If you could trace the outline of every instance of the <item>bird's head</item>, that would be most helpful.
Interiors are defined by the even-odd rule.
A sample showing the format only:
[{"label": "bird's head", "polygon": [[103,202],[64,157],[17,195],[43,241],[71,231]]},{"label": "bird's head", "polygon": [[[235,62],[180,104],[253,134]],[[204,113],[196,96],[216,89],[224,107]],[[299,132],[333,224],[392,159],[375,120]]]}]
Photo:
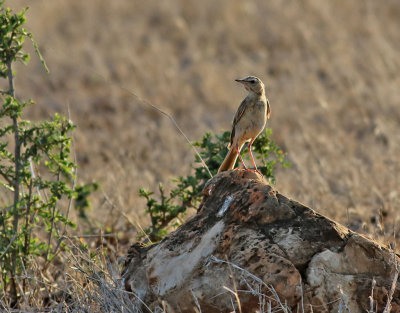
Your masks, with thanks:
[{"label": "bird's head", "polygon": [[249,76],[243,79],[238,79],[234,80],[244,85],[245,89],[249,91],[249,92],[253,92],[257,94],[262,94],[264,91],[264,85],[262,81],[258,78],[254,76]]}]

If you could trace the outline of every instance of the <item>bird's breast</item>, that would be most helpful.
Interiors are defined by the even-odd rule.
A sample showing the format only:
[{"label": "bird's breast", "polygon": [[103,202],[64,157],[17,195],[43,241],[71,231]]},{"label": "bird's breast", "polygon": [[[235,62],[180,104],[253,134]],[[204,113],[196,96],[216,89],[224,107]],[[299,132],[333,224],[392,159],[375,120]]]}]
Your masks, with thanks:
[{"label": "bird's breast", "polygon": [[241,140],[249,140],[256,137],[264,129],[266,122],[266,104],[260,101],[251,106],[247,108],[242,117],[235,127],[235,133],[240,134]]}]

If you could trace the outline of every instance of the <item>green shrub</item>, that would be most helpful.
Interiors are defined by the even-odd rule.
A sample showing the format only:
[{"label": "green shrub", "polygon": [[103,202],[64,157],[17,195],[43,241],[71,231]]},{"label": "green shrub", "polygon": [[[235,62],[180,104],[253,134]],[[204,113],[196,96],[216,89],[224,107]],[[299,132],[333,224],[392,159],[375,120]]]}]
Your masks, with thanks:
[{"label": "green shrub", "polygon": [[17,306],[21,293],[29,290],[28,279],[24,274],[34,256],[41,255],[43,270],[47,267],[61,246],[67,227],[74,227],[74,223],[68,218],[73,199],[78,198],[79,202],[77,206],[81,209],[87,205],[88,187],[76,186],[75,180],[76,166],[71,157],[71,132],[76,128],[71,121],[57,114],[50,120],[37,123],[22,119],[24,108],[33,101],[21,101],[15,97],[13,65],[16,61],[28,62],[30,56],[22,51],[25,38],[30,38],[41,61],[45,65],[31,34],[22,27],[25,22],[25,10],[15,14],[9,9],[4,7],[4,0],[0,5],[0,77],[8,81],[8,90],[1,91],[3,103],[0,109],[0,188],[2,196],[0,206],[0,293],[5,294],[10,306]]},{"label": "green shrub", "polygon": [[[154,197],[154,193],[142,188],[139,191],[139,195],[147,200],[147,212],[150,217],[151,225],[138,237],[141,239],[146,238],[152,241],[159,241],[172,229],[179,225],[188,208],[196,209],[201,200],[201,193],[205,184],[210,177],[208,170],[202,164],[201,159],[195,154],[194,174],[174,179],[175,187],[167,196],[162,183],[159,184],[159,200]],[[257,168],[271,183],[275,182],[274,170],[277,164],[281,164],[284,168],[291,165],[285,160],[286,154],[270,137],[272,132],[269,128],[257,138],[253,145],[253,154],[262,164]],[[200,149],[200,155],[213,175],[217,174],[218,169],[227,154],[227,144],[230,139],[230,132],[225,132],[220,135],[217,135],[213,138],[209,132],[200,141],[193,144]],[[244,151],[246,160],[249,160],[247,147]]]}]

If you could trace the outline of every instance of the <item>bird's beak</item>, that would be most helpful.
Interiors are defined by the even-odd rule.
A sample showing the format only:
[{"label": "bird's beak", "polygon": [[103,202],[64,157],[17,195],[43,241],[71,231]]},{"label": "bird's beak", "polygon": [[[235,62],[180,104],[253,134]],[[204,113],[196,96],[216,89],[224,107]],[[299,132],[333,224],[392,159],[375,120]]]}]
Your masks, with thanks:
[{"label": "bird's beak", "polygon": [[235,79],[235,81],[240,83],[244,84],[247,82],[243,79]]}]

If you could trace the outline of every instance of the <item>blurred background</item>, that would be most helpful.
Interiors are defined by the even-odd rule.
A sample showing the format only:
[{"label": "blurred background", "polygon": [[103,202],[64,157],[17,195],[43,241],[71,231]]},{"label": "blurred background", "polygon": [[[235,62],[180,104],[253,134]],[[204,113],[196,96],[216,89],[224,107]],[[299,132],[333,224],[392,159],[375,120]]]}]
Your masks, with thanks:
[{"label": "blurred background", "polygon": [[101,187],[92,197],[92,209],[87,213],[96,224],[122,233],[131,234],[130,241],[134,240],[134,229],[137,225],[148,226],[144,201],[138,197],[138,187],[156,188],[159,181],[170,189],[172,178],[190,173],[194,155],[187,143],[167,118],[149,106],[147,101],[170,113],[191,140],[199,140],[206,132],[217,133],[230,129],[233,116],[246,92],[233,79],[255,74],[265,82],[273,112],[267,126],[273,130],[272,138],[287,152],[291,167],[277,170],[276,188],[283,194],[307,205],[319,212],[356,230],[386,242],[399,233],[400,107],[400,4],[397,0],[376,1],[370,0],[306,1],[172,0],[155,1],[107,0],[13,0],[5,3],[17,10],[29,6],[26,28],[34,35],[50,70],[48,75],[35,56],[31,45],[27,44],[32,60],[28,66],[17,66],[16,94],[20,99],[32,98],[36,104],[31,106],[26,117],[35,120],[47,118],[57,111],[68,115],[77,125],[74,148],[79,166],[78,177],[81,182],[97,181]]}]

